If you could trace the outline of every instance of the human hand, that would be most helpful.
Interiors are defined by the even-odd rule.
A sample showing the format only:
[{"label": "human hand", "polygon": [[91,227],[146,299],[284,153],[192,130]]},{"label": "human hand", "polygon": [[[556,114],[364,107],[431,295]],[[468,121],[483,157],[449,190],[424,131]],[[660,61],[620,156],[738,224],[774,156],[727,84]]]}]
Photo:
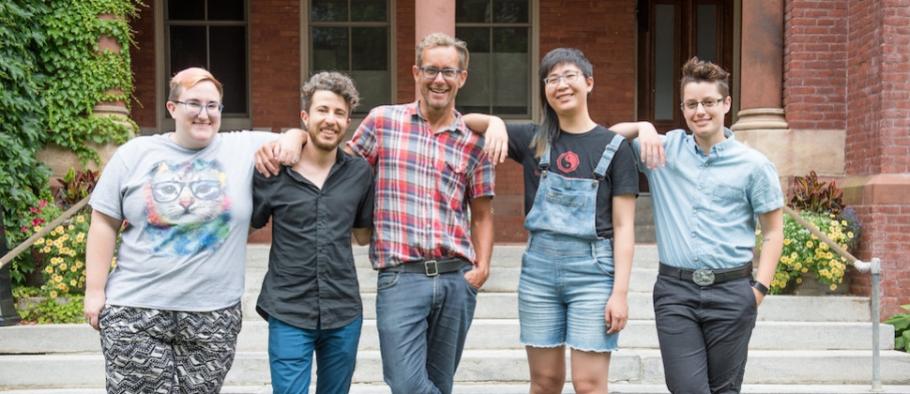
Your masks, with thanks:
[{"label": "human hand", "polygon": [[758,307],[762,302],[765,296],[765,295],[758,290],[754,288],[750,288],[755,296],[756,303],[756,307]]},{"label": "human hand", "polygon": [[496,117],[491,117],[487,130],[484,134],[485,138],[485,142],[484,151],[495,165],[504,162],[508,156],[508,136],[505,124],[502,120]]},{"label": "human hand", "polygon": [[612,334],[617,333],[623,329],[627,323],[628,319],[628,304],[626,294],[621,294],[614,293],[610,297],[605,308],[605,322],[608,334]]},{"label": "human hand", "polygon": [[649,169],[654,169],[665,166],[666,161],[665,153],[662,141],[655,127],[649,122],[640,122],[638,138],[640,146],[641,160]]},{"label": "human hand", "polygon": [[84,299],[84,316],[87,323],[93,328],[100,331],[99,320],[99,315],[105,304],[106,298],[104,291],[95,291],[87,290]]},{"label": "human hand", "polygon": [[480,268],[479,266],[475,265],[472,269],[464,274],[464,278],[472,287],[478,290],[482,287],[487,280],[489,275],[489,268]]}]

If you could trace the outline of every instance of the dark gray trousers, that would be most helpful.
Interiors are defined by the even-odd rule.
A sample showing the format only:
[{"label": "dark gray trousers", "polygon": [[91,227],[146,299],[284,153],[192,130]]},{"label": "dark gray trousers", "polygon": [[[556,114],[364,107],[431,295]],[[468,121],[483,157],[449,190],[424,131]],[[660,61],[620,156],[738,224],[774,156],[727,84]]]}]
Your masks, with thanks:
[{"label": "dark gray trousers", "polygon": [[757,309],[750,278],[743,278],[705,287],[700,286],[690,281],[659,275],[654,287],[653,296],[656,323],[666,383],[670,391],[675,394],[740,393],[747,357],[749,340],[756,321]]}]

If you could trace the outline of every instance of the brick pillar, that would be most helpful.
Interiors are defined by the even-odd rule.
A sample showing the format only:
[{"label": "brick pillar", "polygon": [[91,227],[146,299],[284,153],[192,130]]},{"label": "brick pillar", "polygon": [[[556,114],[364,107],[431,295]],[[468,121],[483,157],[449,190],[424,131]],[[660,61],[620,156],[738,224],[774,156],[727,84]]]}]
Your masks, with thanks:
[{"label": "brick pillar", "polygon": [[418,42],[426,35],[436,32],[441,32],[453,36],[455,35],[455,0],[415,0],[415,41]]}]

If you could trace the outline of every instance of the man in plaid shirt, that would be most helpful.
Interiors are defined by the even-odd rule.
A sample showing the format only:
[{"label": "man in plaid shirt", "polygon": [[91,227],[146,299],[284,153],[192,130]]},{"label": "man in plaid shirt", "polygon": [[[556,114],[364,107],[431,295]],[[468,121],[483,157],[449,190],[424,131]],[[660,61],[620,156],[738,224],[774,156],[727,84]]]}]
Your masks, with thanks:
[{"label": "man in plaid shirt", "polygon": [[474,313],[477,291],[488,278],[493,239],[492,198],[494,194],[494,165],[483,152],[484,138],[468,130],[455,108],[455,96],[466,80],[469,55],[464,42],[440,33],[434,33],[424,38],[417,47],[417,63],[412,69],[419,96],[416,103],[376,107],[364,120],[348,144],[351,150],[367,159],[374,168],[376,176],[374,227],[370,256],[374,269],[378,269],[376,312],[385,381],[395,394],[451,393],[454,376]]}]

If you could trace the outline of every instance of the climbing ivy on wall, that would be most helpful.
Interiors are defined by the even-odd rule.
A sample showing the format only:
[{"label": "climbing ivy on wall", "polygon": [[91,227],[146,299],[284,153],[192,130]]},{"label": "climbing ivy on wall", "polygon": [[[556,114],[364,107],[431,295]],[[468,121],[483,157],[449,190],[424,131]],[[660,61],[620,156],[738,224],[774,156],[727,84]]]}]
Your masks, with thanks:
[{"label": "climbing ivy on wall", "polygon": [[[21,229],[31,223],[25,223],[29,209],[36,206],[39,199],[50,197],[48,185],[49,169],[36,159],[37,150],[52,143],[73,152],[83,161],[97,161],[98,156],[89,144],[124,143],[137,126],[131,121],[119,122],[103,117],[92,116],[94,107],[97,103],[120,101],[129,107],[133,89],[129,51],[132,40],[128,19],[135,16],[138,3],[128,0],[2,0],[0,6],[0,130],[0,207],[3,211],[3,222],[10,247],[16,245],[27,236]],[[98,42],[101,35],[116,39],[122,49],[119,53],[98,53]],[[20,259],[13,263],[13,277],[18,282],[30,269],[29,264]],[[108,14],[111,18],[98,18]]]}]

